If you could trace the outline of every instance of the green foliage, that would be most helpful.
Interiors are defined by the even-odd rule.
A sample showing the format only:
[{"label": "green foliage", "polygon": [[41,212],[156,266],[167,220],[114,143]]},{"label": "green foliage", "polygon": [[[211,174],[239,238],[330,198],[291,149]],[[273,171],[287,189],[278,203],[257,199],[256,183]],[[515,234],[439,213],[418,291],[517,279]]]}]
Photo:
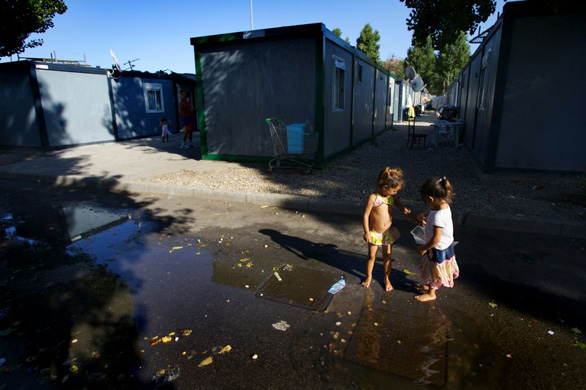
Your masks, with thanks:
[{"label": "green foliage", "polygon": [[476,30],[479,24],[486,21],[490,15],[494,14],[496,7],[496,0],[437,0],[433,1],[425,0],[401,0],[407,7],[412,9],[407,20],[407,26],[413,33],[414,44],[421,44],[426,42],[427,37],[431,37],[432,44],[435,50],[439,50],[448,44],[452,44],[457,41],[461,31],[472,33]]},{"label": "green foliage", "polygon": [[342,30],[341,29],[336,27],[332,31],[335,35],[341,38],[342,32]]},{"label": "green foliage", "polygon": [[373,59],[377,64],[380,60],[379,55],[380,44],[379,46],[380,36],[378,30],[373,30],[370,24],[366,24],[362,30],[359,37],[356,42],[357,48],[369,57]]},{"label": "green foliage", "polygon": [[350,40],[348,36],[346,36],[345,41],[346,43],[350,44]]},{"label": "green foliage", "polygon": [[405,60],[406,65],[412,66],[422,78],[426,84],[428,91],[433,95],[442,95],[448,86],[459,73],[469,60],[470,53],[470,48],[467,42],[467,38],[465,32],[460,32],[458,38],[454,44],[445,45],[437,52],[434,51],[431,37],[427,37],[423,45],[417,44],[409,48],[407,57]]},{"label": "green foliage", "polygon": [[397,58],[393,55],[391,57],[387,58],[387,59],[382,65],[383,67],[394,74],[399,78],[405,78],[404,70],[405,68],[405,61],[406,60]]},{"label": "green foliage", "polygon": [[62,0],[2,0],[0,3],[0,57],[10,56],[14,54],[21,53],[27,48],[31,48],[43,45],[43,39],[35,39],[25,42],[32,33],[43,33],[54,26],[52,18],[57,14],[64,14],[68,8]]},{"label": "green foliage", "polygon": [[470,55],[470,47],[467,42],[467,38],[465,32],[460,32],[459,36],[454,44],[450,44],[444,45],[438,54],[436,67],[443,92],[451,84],[454,79],[468,62]]}]

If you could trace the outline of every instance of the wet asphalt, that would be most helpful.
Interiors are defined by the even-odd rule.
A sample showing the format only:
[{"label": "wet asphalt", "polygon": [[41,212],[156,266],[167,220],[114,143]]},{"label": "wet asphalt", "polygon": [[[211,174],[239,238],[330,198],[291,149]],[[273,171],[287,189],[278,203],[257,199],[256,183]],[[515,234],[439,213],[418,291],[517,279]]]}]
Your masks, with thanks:
[{"label": "wet asphalt", "polygon": [[[422,303],[415,300],[418,260],[408,221],[395,222],[403,235],[393,250],[392,292],[382,291],[382,263],[375,265],[375,282],[368,290],[359,285],[365,271],[365,249],[360,218],[324,213],[311,213],[233,202],[157,195],[113,193],[87,189],[53,188],[30,182],[0,181],[0,360],[0,389],[151,389],[408,389],[431,388],[464,389],[586,389],[586,275],[584,271],[586,240],[459,227],[456,248],[461,275],[453,289],[440,289],[436,302]],[[343,277],[346,286],[334,296],[327,289]]]}]

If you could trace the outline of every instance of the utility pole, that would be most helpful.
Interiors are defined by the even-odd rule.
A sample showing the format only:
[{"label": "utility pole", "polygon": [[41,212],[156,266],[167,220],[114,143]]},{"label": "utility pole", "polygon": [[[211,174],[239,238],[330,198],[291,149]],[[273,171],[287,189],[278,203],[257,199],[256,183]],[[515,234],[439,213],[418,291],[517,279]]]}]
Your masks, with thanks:
[{"label": "utility pole", "polygon": [[251,27],[251,31],[255,30],[254,29],[253,22],[253,0],[250,0],[250,17]]}]

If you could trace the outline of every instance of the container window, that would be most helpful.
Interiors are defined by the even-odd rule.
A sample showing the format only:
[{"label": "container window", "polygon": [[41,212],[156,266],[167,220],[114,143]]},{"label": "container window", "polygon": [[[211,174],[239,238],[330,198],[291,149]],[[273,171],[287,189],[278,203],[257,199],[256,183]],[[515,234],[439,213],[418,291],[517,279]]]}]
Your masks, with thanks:
[{"label": "container window", "polygon": [[334,78],[333,83],[333,107],[334,111],[339,111],[344,110],[345,102],[344,96],[345,88],[345,61],[342,59],[334,56],[334,70],[333,74]]},{"label": "container window", "polygon": [[161,84],[152,84],[146,83],[144,85],[145,105],[147,113],[159,113],[164,111],[163,104],[163,93]]}]

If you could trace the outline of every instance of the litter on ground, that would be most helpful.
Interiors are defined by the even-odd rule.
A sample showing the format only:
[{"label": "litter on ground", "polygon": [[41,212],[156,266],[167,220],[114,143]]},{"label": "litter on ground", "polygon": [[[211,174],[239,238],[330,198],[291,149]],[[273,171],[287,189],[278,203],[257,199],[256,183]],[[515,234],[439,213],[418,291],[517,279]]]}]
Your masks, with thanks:
[{"label": "litter on ground", "polygon": [[272,324],[273,328],[277,329],[278,330],[285,331],[291,326],[285,321],[283,320],[276,323]]}]

